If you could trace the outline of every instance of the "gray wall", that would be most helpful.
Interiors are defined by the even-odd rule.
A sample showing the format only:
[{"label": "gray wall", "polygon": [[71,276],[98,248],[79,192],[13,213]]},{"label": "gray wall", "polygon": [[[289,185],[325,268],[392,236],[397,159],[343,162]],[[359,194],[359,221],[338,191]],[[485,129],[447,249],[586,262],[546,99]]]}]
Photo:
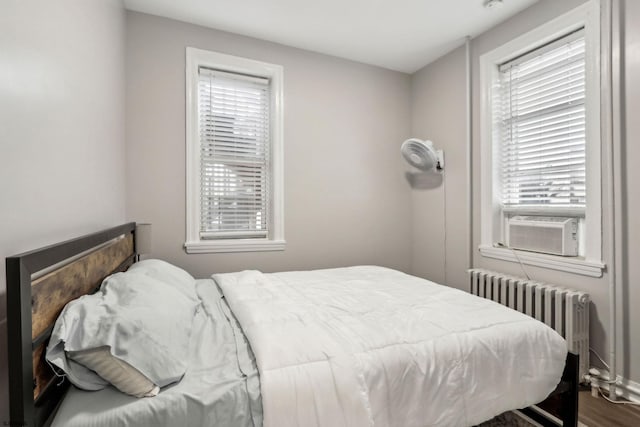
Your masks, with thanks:
[{"label": "gray wall", "polygon": [[[127,218],[153,223],[153,255],[182,266],[197,276],[206,277],[213,273],[253,268],[265,271],[318,268],[359,264],[379,264],[408,271],[410,263],[410,194],[404,179],[399,147],[410,131],[410,79],[408,75],[254,39],[134,12],[127,12],[126,81],[127,129]],[[219,254],[186,254],[183,248],[185,237],[185,46],[190,46],[280,64],[284,67],[285,140],[285,234],[287,245],[285,252]]]},{"label": "gray wall", "polygon": [[[443,281],[445,264],[447,271],[447,285],[466,288],[462,272],[466,264],[467,252],[466,240],[462,238],[462,233],[468,233],[468,228],[461,216],[466,208],[466,182],[461,181],[464,171],[458,169],[466,158],[465,149],[464,48],[460,48],[424,68],[412,76],[412,129],[422,137],[429,137],[446,150],[448,184],[432,190],[413,191],[413,231],[417,239],[413,244],[413,273],[439,281]],[[620,342],[619,362],[623,362],[620,374],[636,382],[640,381],[640,313],[632,308],[640,304],[640,266],[633,262],[640,254],[640,224],[631,220],[640,214],[640,197],[626,183],[640,181],[640,171],[633,167],[633,160],[640,160],[640,149],[637,144],[627,143],[623,155],[627,166],[621,177],[624,189],[623,233],[628,237],[623,243],[626,268],[623,272],[624,280],[622,300],[624,309],[620,321],[624,327]],[[542,0],[533,6],[507,21],[472,40],[472,96],[473,208],[474,249],[480,244],[480,115],[479,56],[580,4],[584,0],[558,1]],[[528,273],[537,280],[569,286],[589,292],[593,301],[590,318],[592,346],[607,359],[608,303],[608,276],[594,278],[527,266]],[[640,125],[632,119],[640,108],[640,85],[631,77],[640,73],[640,29],[631,25],[640,19],[640,3],[626,0],[626,28],[624,34],[626,41],[626,142],[640,137]],[[523,275],[518,264],[486,258],[474,250],[474,266],[519,275]],[[445,231],[444,212],[438,208],[446,198],[446,259],[442,250]],[[603,237],[605,260],[608,253],[606,233]],[[456,159],[455,172],[451,168],[451,159]],[[604,216],[603,222],[608,225],[609,219]],[[603,189],[608,188],[605,180]],[[454,185],[452,175],[456,176]]]},{"label": "gray wall", "polygon": [[413,75],[411,89],[412,111],[412,136],[433,141],[436,148],[444,150],[445,166],[443,175],[432,177],[432,186],[428,181],[424,187],[412,189],[412,274],[462,289],[466,289],[466,270],[468,263],[467,241],[468,237],[466,199],[468,172],[466,162],[466,89],[465,48],[461,47]]},{"label": "gray wall", "polygon": [[[0,4],[0,150],[0,258],[122,223],[125,219],[124,196],[124,13],[119,1],[59,0],[55,2],[14,0],[3,0]],[[8,420],[8,397],[6,339],[5,264],[3,260],[0,264],[0,424]]]}]

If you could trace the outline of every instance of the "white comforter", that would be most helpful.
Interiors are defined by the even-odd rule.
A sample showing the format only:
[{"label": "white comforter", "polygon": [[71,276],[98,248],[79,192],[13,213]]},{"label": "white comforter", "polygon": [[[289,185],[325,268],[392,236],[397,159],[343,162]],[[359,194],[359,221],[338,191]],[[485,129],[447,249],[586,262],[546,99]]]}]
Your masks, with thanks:
[{"label": "white comforter", "polygon": [[214,275],[254,351],[260,375],[265,427],[311,426],[469,426],[477,424],[507,410],[525,407],[543,400],[559,383],[566,356],[566,343],[557,333],[540,322],[491,301],[386,268],[362,266],[338,269],[267,274],[254,271]]}]

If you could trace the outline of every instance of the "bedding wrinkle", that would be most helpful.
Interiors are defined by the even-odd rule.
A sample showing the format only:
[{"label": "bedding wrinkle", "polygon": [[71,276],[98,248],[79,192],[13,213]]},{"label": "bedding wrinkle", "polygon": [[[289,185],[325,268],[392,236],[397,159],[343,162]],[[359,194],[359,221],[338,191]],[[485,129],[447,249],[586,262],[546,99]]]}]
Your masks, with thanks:
[{"label": "bedding wrinkle", "polygon": [[[236,319],[223,298],[219,298],[217,306],[224,315],[230,324],[234,339],[235,349],[237,356],[236,362],[238,370],[245,379],[244,386],[244,390],[249,399],[249,408],[255,425],[258,427],[262,425],[262,409],[259,391],[259,378],[255,361],[252,351]],[[218,295],[222,295],[221,291],[217,288]]]},{"label": "bedding wrinkle", "polygon": [[[332,384],[334,388],[333,392],[337,395],[341,394],[339,389],[338,391],[338,386],[339,380],[336,374],[334,367],[330,365],[332,378]],[[343,400],[339,399],[338,402],[341,414],[344,420],[345,418],[345,422],[348,426],[348,418],[346,415],[348,411],[348,408],[345,408],[345,404],[344,404]],[[327,357],[329,357],[328,354]]]}]

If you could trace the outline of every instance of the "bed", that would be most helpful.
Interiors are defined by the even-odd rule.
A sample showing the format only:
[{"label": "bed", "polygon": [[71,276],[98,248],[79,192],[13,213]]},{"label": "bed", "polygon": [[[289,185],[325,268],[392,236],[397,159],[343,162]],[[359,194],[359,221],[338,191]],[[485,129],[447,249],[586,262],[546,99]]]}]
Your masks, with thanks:
[{"label": "bed", "polygon": [[[554,393],[564,399],[560,414],[565,426],[577,424],[576,358],[567,352],[560,339],[525,316],[488,301],[386,268],[365,266],[340,269],[264,274],[254,271],[215,275],[196,284],[202,310],[196,314],[189,346],[189,369],[179,383],[163,388],[157,397],[137,399],[110,388],[94,392],[79,391],[54,374],[44,359],[44,349],[58,315],[67,302],[94,291],[106,276],[128,269],[136,260],[135,224],[131,223],[7,259],[10,390],[10,415],[12,424],[33,426],[190,425],[278,426],[293,425],[474,425],[505,411],[529,406]],[[557,425],[544,418],[545,425]]]}]

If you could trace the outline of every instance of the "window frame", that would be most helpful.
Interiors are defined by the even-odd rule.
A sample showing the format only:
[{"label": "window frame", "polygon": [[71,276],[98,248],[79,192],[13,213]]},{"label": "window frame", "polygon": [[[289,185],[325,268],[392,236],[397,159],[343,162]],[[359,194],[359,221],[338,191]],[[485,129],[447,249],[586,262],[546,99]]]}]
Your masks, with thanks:
[{"label": "window frame", "polygon": [[[600,66],[601,62],[600,37],[600,3],[596,0],[590,1],[480,56],[480,75],[481,107],[480,112],[481,142],[481,204],[480,208],[481,224],[479,250],[482,256],[513,262],[521,261],[526,264],[601,278],[605,266],[602,260],[602,216],[601,149],[603,139],[601,129],[601,97]],[[498,161],[499,149],[494,148],[495,125],[493,114],[494,85],[499,79],[499,65],[584,27],[587,97],[585,101],[586,111],[586,208],[583,216],[574,212],[566,212],[563,216],[581,216],[585,220],[580,244],[584,249],[584,257],[566,257],[517,250],[518,257],[511,249],[497,246],[498,242],[504,242],[505,216],[500,200],[501,190],[500,169],[494,166]],[[530,209],[529,214],[545,214],[545,209]],[[553,215],[561,216],[559,212]]]},{"label": "window frame", "polygon": [[[186,241],[184,246],[187,253],[245,252],[284,250],[286,243],[284,236],[283,113],[283,66],[231,55],[187,47],[186,52],[186,225]],[[243,74],[267,78],[270,80],[271,97],[270,104],[271,111],[270,134],[270,200],[268,200],[269,223],[267,236],[258,238],[220,239],[200,239],[200,144],[198,106],[198,89],[199,67],[205,67],[231,73]]]}]

